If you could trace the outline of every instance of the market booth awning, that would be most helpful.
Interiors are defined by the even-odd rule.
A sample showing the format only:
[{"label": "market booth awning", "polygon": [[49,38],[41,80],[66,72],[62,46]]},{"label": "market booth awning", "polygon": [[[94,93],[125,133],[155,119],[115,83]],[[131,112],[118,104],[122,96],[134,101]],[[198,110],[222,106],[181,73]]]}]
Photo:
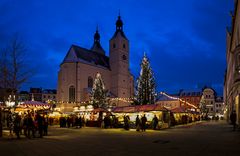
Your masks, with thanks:
[{"label": "market booth awning", "polygon": [[103,112],[108,112],[108,110],[101,108],[95,108],[97,109],[93,109],[92,112],[96,113]]},{"label": "market booth awning", "polygon": [[188,113],[187,110],[182,107],[178,107],[170,110],[172,111],[170,112],[175,113]]},{"label": "market booth awning", "polygon": [[158,111],[170,111],[164,107],[163,107],[159,105],[139,105],[137,106],[129,106],[121,107],[117,107],[114,109],[113,110],[114,113],[127,113],[142,112]]},{"label": "market booth awning", "polygon": [[37,101],[26,101],[24,102],[19,104],[18,107],[25,108],[36,108],[41,109],[39,108],[46,109],[50,108],[50,104],[44,103]]}]

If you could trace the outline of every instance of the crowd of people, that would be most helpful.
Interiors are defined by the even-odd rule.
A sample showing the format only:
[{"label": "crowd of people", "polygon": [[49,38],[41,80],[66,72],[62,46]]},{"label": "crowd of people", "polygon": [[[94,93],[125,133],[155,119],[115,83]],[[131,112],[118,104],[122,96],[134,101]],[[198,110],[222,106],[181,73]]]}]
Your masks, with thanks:
[{"label": "crowd of people", "polygon": [[73,115],[71,116],[66,116],[68,117],[61,116],[59,119],[59,124],[61,128],[67,127],[68,128],[72,127],[81,128],[85,126],[86,125],[86,121],[84,117],[84,116],[77,115]]},{"label": "crowd of people", "polygon": [[14,137],[14,133],[19,140],[22,134],[23,135],[28,138],[34,138],[38,137],[41,138],[44,136],[48,135],[48,118],[46,115],[38,113],[28,112],[21,115],[17,113],[11,112],[9,112],[7,119],[7,126],[10,132],[10,137]]}]

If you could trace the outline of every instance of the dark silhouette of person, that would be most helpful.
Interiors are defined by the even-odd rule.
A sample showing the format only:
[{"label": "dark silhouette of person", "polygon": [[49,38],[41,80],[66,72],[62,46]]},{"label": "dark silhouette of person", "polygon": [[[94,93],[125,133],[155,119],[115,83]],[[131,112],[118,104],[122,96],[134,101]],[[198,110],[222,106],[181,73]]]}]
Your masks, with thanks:
[{"label": "dark silhouette of person", "polygon": [[30,134],[32,131],[32,136],[35,137],[34,123],[32,117],[30,113],[29,113],[27,117],[27,124],[26,122],[27,127],[26,125],[27,131],[27,137],[30,138],[31,138]]},{"label": "dark silhouette of person", "polygon": [[3,129],[2,126],[3,128],[2,123],[2,109],[0,107],[0,137],[1,139],[3,133]]},{"label": "dark silhouette of person", "polygon": [[48,118],[49,117],[45,116],[43,118],[43,135],[46,136],[48,135]]},{"label": "dark silhouette of person", "polygon": [[129,130],[129,117],[128,116],[124,116],[124,128],[125,130]]},{"label": "dark silhouette of person", "polygon": [[154,115],[153,122],[153,129],[156,130],[158,123],[159,120],[158,119],[156,115]]},{"label": "dark silhouette of person", "polygon": [[67,126],[69,129],[71,125],[70,121],[70,117],[67,117]]},{"label": "dark silhouette of person", "polygon": [[38,113],[36,118],[38,126],[39,136],[41,139],[43,136],[43,117]]},{"label": "dark silhouette of person", "polygon": [[20,127],[21,119],[20,115],[16,114],[15,116],[14,123],[14,131],[17,137],[17,139],[20,139]]},{"label": "dark silhouette of person", "polygon": [[236,128],[236,113],[237,112],[233,111],[230,116],[230,119],[233,126],[233,129],[235,132]]},{"label": "dark silhouette of person", "polygon": [[145,131],[146,129],[146,125],[147,119],[145,115],[144,113],[144,115],[141,119],[141,127],[142,131]]},{"label": "dark silhouette of person", "polygon": [[137,115],[135,123],[136,127],[136,131],[140,131],[141,122],[139,118],[139,115]]}]

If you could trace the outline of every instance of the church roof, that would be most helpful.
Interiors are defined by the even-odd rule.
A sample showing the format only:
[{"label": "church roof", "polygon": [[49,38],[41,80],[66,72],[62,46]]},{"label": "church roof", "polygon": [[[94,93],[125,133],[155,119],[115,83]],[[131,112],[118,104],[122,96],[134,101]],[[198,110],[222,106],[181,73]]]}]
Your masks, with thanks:
[{"label": "church roof", "polygon": [[128,40],[123,31],[121,30],[116,30],[112,38],[111,39],[115,38],[118,34],[119,32],[121,36],[127,40]]},{"label": "church roof", "polygon": [[[86,63],[97,66],[101,66],[110,69],[109,61],[109,57],[108,57],[103,54],[101,54],[97,52],[90,50],[81,47],[76,45],[72,45],[68,53],[63,62],[63,63],[68,62],[81,62]],[[74,53],[77,58],[78,59],[76,59],[69,57],[68,59],[68,55],[71,51],[72,49]]]},{"label": "church roof", "polygon": [[93,46],[92,46],[91,50],[102,54],[105,54],[105,52],[100,43],[101,42],[94,42]]}]

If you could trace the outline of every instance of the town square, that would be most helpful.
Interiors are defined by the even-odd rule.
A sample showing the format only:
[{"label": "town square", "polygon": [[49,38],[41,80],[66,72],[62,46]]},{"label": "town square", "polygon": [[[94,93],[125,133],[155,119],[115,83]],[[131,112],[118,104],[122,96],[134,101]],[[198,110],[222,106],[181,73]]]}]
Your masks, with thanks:
[{"label": "town square", "polygon": [[240,151],[240,28],[240,0],[201,0],[165,1],[161,0],[143,1],[112,0],[64,1],[0,0],[0,7],[0,155],[6,156],[23,155],[210,155],[239,155]]}]

